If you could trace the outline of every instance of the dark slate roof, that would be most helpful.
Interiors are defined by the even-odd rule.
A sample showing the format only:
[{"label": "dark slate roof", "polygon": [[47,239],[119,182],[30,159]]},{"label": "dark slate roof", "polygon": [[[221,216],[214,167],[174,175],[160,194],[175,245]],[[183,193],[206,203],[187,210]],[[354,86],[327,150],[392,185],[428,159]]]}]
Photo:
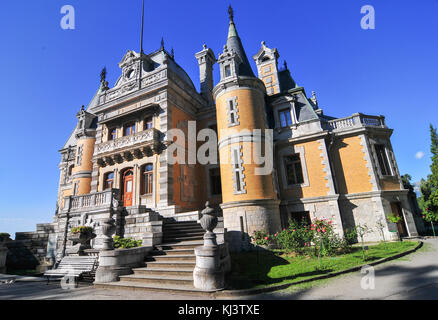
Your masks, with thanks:
[{"label": "dark slate roof", "polygon": [[296,83],[293,79],[290,74],[290,70],[287,69],[279,71],[279,76],[280,88],[282,92],[285,91],[292,89],[297,87]]},{"label": "dark slate roof", "polygon": [[238,68],[239,69],[238,76],[244,76],[255,77],[244,49],[240,38],[237,33],[235,25],[233,21],[230,21],[229,32],[227,42],[227,47],[229,51],[234,50],[238,55],[242,61]]}]

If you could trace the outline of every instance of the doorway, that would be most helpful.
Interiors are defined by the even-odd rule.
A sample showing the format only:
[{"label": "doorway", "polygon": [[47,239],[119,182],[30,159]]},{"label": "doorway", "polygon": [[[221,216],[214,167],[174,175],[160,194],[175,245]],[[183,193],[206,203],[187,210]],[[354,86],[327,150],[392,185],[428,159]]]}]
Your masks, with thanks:
[{"label": "doorway", "polygon": [[401,219],[397,224],[397,228],[400,236],[402,237],[406,237],[409,235],[408,234],[404,218],[401,207],[400,202],[392,202],[391,205],[392,212],[397,216],[401,218]]},{"label": "doorway", "polygon": [[132,206],[133,192],[133,178],[134,174],[132,169],[127,169],[123,174],[123,194],[122,198],[124,206],[127,207]]}]

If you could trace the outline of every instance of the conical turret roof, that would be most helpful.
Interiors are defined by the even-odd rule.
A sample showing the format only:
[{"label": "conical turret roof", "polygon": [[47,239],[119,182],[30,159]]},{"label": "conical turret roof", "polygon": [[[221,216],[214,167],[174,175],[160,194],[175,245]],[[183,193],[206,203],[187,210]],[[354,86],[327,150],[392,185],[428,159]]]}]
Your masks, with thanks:
[{"label": "conical turret roof", "polygon": [[238,35],[236,27],[234,23],[234,16],[232,7],[230,5],[229,10],[229,16],[230,20],[228,36],[227,43],[227,49],[231,51],[232,49],[239,56],[242,62],[239,66],[238,71],[238,76],[244,76],[255,77],[244,49],[241,40]]}]

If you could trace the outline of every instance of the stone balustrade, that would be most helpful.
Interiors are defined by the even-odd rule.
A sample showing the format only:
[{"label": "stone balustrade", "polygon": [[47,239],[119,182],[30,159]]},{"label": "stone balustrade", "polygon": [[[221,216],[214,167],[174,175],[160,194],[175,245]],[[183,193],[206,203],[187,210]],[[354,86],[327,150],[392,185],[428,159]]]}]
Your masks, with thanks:
[{"label": "stone balustrade", "polygon": [[331,131],[335,130],[338,131],[349,130],[349,129],[365,127],[372,127],[387,128],[385,122],[385,118],[382,116],[377,116],[365,115],[360,113],[356,113],[349,117],[338,119],[328,121],[323,123],[325,129]]},{"label": "stone balustrade", "polygon": [[64,206],[62,210],[64,212],[80,212],[86,210],[96,209],[103,208],[109,208],[114,206],[114,201],[118,201],[118,189],[112,189],[101,192],[93,193],[83,195],[75,196],[69,196],[64,198]]}]

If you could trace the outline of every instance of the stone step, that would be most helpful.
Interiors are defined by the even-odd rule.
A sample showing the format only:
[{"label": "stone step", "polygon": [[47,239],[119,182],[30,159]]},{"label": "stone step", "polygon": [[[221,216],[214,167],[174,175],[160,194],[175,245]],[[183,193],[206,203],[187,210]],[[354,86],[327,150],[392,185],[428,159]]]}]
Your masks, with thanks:
[{"label": "stone step", "polygon": [[136,282],[121,281],[117,282],[98,284],[93,285],[97,288],[116,289],[122,289],[144,291],[148,291],[165,292],[178,294],[203,295],[208,295],[217,291],[218,290],[206,291],[202,291],[193,287],[193,285],[189,286],[187,285],[185,286],[157,284],[155,285]]},{"label": "stone step", "polygon": [[203,240],[194,240],[190,241],[179,241],[181,242],[166,241],[159,245],[155,245],[158,250],[162,250],[183,249],[193,249],[195,248],[203,245]]},{"label": "stone step", "polygon": [[193,286],[193,276],[172,276],[167,274],[165,275],[143,275],[136,274],[132,275],[120,276],[120,281],[131,282],[135,282],[149,284],[160,284],[184,286]]},{"label": "stone step", "polygon": [[145,261],[145,267],[164,268],[172,268],[176,269],[181,268],[190,268],[194,269],[195,267],[196,262],[194,261],[174,260],[167,260],[165,261]]},{"label": "stone step", "polygon": [[154,256],[171,255],[189,255],[194,253],[194,249],[192,248],[189,248],[185,249],[174,249],[158,250],[154,250],[150,252],[150,256]]},{"label": "stone step", "polygon": [[137,268],[133,269],[135,275],[149,275],[162,276],[160,277],[167,276],[192,276],[193,274],[194,269],[190,267],[191,268],[168,268],[160,267],[162,268],[150,266],[149,267],[141,268]]},{"label": "stone step", "polygon": [[182,231],[175,231],[169,232],[165,231],[163,234],[163,237],[171,238],[172,237],[183,237],[200,236],[204,237],[205,232],[201,231],[186,231],[188,232]]},{"label": "stone step", "polygon": [[202,229],[196,228],[189,228],[179,229],[181,228],[170,229],[164,228],[163,231],[163,233],[167,234],[168,233],[188,233],[195,232],[200,233],[200,232],[204,233],[206,232]]},{"label": "stone step", "polygon": [[174,236],[166,237],[166,235],[164,235],[163,238],[163,242],[181,242],[189,240],[201,240],[203,239],[203,235],[184,236]]},{"label": "stone step", "polygon": [[163,227],[165,229],[177,229],[194,228],[198,228],[202,229],[201,225],[196,223],[192,224],[186,224],[182,225],[178,224],[164,224]]},{"label": "stone step", "polygon": [[146,262],[150,262],[155,261],[159,262],[163,261],[195,261],[196,259],[196,257],[194,253],[187,255],[162,255],[152,256],[148,256]]}]

